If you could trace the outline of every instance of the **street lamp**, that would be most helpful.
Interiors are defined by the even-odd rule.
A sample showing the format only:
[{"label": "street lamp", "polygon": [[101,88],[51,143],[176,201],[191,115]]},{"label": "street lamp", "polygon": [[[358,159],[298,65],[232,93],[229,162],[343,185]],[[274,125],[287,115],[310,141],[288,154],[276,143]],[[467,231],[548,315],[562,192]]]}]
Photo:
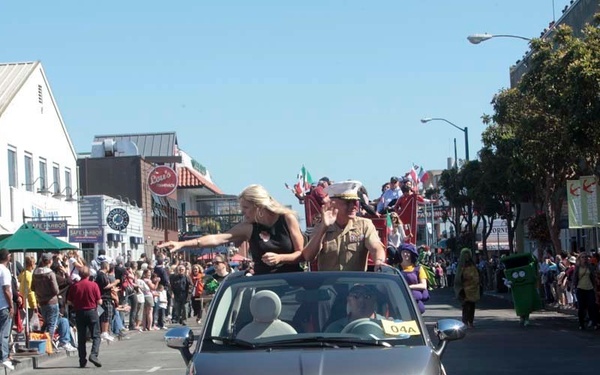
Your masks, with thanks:
[{"label": "street lamp", "polygon": [[47,187],[38,190],[38,193],[45,195],[48,195],[52,193],[52,190],[50,190],[53,186],[57,186],[56,187],[54,190],[54,197],[59,197],[60,194],[61,196],[60,189],[60,184],[56,181],[55,181]]},{"label": "street lamp", "polygon": [[[62,191],[54,193],[53,197],[58,199],[65,198],[66,198],[65,201],[68,202],[76,202],[79,200],[73,196],[78,193],[79,193],[79,190],[73,191],[73,188],[70,186],[66,186]],[[66,195],[64,194],[62,193],[66,193]]]},{"label": "street lamp", "polygon": [[[444,118],[423,118],[419,121],[424,124],[433,121],[443,121],[449,124],[464,133],[465,141],[465,155],[466,161],[469,161],[469,154],[468,131],[468,127],[462,128],[448,120]],[[472,203],[470,199],[468,201],[468,232],[470,236],[471,248],[474,252],[473,240],[474,238],[472,229],[473,215]]]},{"label": "street lamp", "polygon": [[490,39],[493,38],[501,37],[510,38],[523,39],[521,40],[531,41],[531,39],[529,38],[524,37],[516,35],[504,34],[492,35],[494,34],[482,33],[484,34],[478,33],[480,34],[472,34],[467,37],[468,41],[473,44],[478,44],[482,42]]},{"label": "street lamp", "polygon": [[451,125],[457,129],[462,131],[464,133],[465,141],[465,157],[468,162],[469,158],[469,153],[468,132],[468,128],[466,127],[462,128],[453,123],[446,119],[442,118],[422,118],[424,119],[420,119],[421,123],[426,123],[432,121],[443,121]]}]

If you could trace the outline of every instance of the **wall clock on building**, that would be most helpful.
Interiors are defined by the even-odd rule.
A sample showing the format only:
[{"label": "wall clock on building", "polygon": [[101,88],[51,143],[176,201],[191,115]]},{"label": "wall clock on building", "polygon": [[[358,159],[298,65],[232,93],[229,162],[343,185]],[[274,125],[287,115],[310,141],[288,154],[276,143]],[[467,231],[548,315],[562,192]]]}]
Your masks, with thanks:
[{"label": "wall clock on building", "polygon": [[108,214],[106,219],[108,226],[114,230],[121,231],[127,228],[129,221],[129,217],[128,212],[121,208],[113,208]]}]

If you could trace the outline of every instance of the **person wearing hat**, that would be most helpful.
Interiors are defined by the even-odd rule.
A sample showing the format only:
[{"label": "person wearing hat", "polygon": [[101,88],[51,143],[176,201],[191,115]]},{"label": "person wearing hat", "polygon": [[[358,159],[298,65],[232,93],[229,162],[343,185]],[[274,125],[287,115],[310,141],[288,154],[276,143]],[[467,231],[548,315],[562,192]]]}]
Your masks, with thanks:
[{"label": "person wearing hat", "polygon": [[318,269],[322,271],[365,271],[367,267],[367,257],[369,253],[376,267],[385,263],[385,249],[371,220],[357,216],[358,208],[358,189],[362,184],[357,181],[346,181],[331,184],[326,191],[331,200],[330,204],[322,207],[322,220],[315,228],[308,244],[302,251],[302,255],[306,261],[312,262],[316,257],[318,264]]},{"label": "person wearing hat", "polygon": [[357,284],[352,287],[348,293],[347,300],[347,307],[348,315],[333,322],[327,326],[325,332],[334,333],[339,333],[350,323],[358,319],[370,318],[373,319],[384,319],[384,317],[376,313],[377,299],[377,292],[373,287],[362,284]]},{"label": "person wearing hat", "polygon": [[385,211],[389,206],[393,206],[398,199],[401,195],[400,185],[398,177],[392,176],[390,179],[390,188],[384,191],[378,202],[377,207],[377,212],[381,214],[386,212]]},{"label": "person wearing hat", "polygon": [[427,275],[425,269],[418,264],[419,253],[414,245],[410,243],[402,243],[398,249],[400,257],[400,269],[403,276],[408,285],[421,313],[425,312],[424,302],[430,299],[427,282]]}]

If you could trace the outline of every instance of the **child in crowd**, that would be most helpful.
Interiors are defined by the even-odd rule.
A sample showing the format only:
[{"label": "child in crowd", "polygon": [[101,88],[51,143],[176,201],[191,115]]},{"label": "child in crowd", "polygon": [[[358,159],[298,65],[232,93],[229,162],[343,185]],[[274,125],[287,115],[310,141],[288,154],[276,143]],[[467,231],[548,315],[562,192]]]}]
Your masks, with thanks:
[{"label": "child in crowd", "polygon": [[168,301],[167,298],[167,293],[163,285],[159,284],[157,288],[158,296],[158,317],[159,329],[167,329],[164,325],[164,320],[165,320]]}]

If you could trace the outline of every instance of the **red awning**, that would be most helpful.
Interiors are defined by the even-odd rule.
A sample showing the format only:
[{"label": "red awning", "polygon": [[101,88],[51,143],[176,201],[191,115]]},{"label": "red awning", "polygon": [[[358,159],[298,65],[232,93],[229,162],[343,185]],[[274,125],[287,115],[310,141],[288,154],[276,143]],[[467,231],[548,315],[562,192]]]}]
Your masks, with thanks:
[{"label": "red awning", "polygon": [[216,194],[224,194],[218,187],[203,176],[199,172],[184,166],[178,167],[178,187],[183,188],[198,188],[205,187],[211,191]]}]

